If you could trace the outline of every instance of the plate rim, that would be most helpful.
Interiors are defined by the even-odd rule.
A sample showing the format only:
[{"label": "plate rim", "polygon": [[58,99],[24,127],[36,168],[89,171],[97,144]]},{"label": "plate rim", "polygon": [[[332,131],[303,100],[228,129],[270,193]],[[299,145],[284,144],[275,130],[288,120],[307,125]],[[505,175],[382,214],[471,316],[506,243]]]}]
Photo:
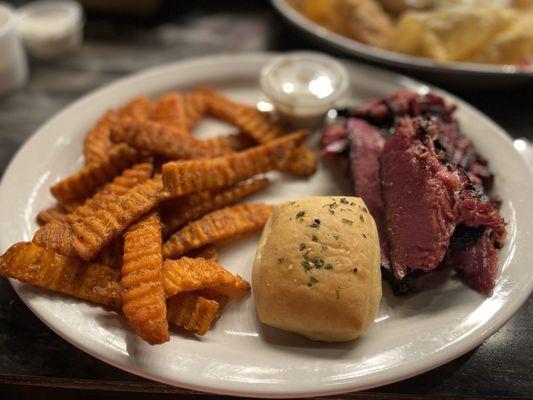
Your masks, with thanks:
[{"label": "plate rim", "polygon": [[[388,379],[378,379],[363,385],[356,383],[356,378],[317,390],[287,391],[286,387],[268,386],[257,385],[255,390],[252,382],[216,381],[223,384],[219,387],[213,385],[176,379],[171,380],[114,360],[58,328],[37,311],[19,291],[23,284],[11,279],[9,280],[18,296],[39,319],[54,332],[67,341],[92,356],[118,368],[142,377],[167,384],[184,388],[223,395],[264,397],[262,398],[293,398],[322,395],[331,395],[364,390],[404,380],[438,367],[466,353],[479,345],[506,323],[529,297],[533,287],[533,276],[528,280],[528,285],[519,294],[514,296],[512,303],[506,302],[506,312],[496,313],[491,319],[475,330],[482,329],[476,336],[472,333],[454,343],[454,351],[440,350],[432,353],[438,357],[428,357],[432,362],[421,363],[419,368],[414,368],[408,373],[401,373],[395,369],[386,372]],[[93,90],[70,103],[55,114],[37,129],[17,151],[6,168],[0,183],[0,201],[6,195],[3,183],[7,176],[13,173],[13,169],[25,149],[35,140],[47,130],[49,125],[92,97],[121,85],[141,79],[149,79],[155,75],[168,73],[178,67],[190,68],[196,65],[214,64],[218,62],[259,62],[263,63],[280,54],[275,52],[259,52],[255,53],[231,54],[231,53],[199,57],[163,64],[120,78]],[[356,64],[358,68],[398,79],[402,85],[413,89],[425,86],[464,107],[493,127],[496,134],[511,144],[511,138],[498,124],[469,103],[437,87],[404,76],[398,73],[359,64],[350,60],[344,60],[350,64]],[[527,167],[526,161],[521,158],[521,162]],[[532,181],[533,172],[528,168]],[[231,386],[238,387],[231,390]]]},{"label": "plate rim", "polygon": [[429,58],[410,55],[374,47],[344,36],[330,30],[305,17],[290,5],[287,0],[270,0],[273,7],[288,21],[294,26],[326,44],[356,56],[385,65],[415,69],[419,71],[434,72],[466,76],[477,75],[481,77],[500,77],[520,79],[533,78],[533,68],[522,69],[514,65],[505,64],[501,65],[486,64],[460,61],[445,63],[436,61]]}]

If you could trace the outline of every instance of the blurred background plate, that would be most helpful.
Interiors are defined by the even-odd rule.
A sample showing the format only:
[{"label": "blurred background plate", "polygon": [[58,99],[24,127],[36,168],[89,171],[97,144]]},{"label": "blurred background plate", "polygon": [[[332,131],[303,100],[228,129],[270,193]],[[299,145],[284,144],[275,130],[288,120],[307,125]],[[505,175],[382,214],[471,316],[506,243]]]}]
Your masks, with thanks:
[{"label": "blurred background plate", "polygon": [[371,62],[375,64],[390,67],[404,73],[414,74],[418,78],[447,87],[452,86],[457,87],[500,88],[533,84],[533,69],[524,70],[512,65],[495,65],[465,62],[458,62],[442,63],[426,58],[413,56],[390,51],[370,46],[334,32],[321,26],[303,15],[289,4],[288,0],[271,0],[272,4],[283,17],[296,27],[306,33],[317,41],[331,49],[335,49],[346,55]]}]

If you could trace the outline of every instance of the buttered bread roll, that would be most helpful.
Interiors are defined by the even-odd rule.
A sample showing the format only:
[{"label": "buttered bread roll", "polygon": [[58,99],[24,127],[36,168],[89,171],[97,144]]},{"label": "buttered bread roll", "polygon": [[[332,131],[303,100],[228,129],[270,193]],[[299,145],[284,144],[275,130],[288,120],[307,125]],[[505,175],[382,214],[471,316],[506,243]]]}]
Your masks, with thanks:
[{"label": "buttered bread roll", "polygon": [[380,248],[375,222],[360,197],[310,197],[281,204],[275,207],[264,229],[253,267],[252,282],[253,295],[260,320],[267,325],[298,333],[311,339],[331,342],[336,341],[347,341],[357,338],[373,321],[378,310],[381,297]]}]

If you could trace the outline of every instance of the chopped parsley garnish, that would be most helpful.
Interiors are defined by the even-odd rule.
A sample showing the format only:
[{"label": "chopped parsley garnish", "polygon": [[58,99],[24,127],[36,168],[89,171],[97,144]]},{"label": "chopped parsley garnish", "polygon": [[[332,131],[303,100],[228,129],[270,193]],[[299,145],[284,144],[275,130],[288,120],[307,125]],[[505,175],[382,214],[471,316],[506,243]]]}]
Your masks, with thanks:
[{"label": "chopped parsley garnish", "polygon": [[367,213],[368,211],[366,207],[363,207],[361,208],[364,213]]},{"label": "chopped parsley garnish", "polygon": [[317,236],[313,234],[312,237],[312,241],[314,242],[318,242],[318,237]]},{"label": "chopped parsley garnish", "polygon": [[320,225],[321,221],[318,219],[314,219],[313,223],[309,226],[312,228],[318,228]]},{"label": "chopped parsley garnish", "polygon": [[364,222],[364,218],[362,214],[360,214],[359,218],[361,222]]},{"label": "chopped parsley garnish", "polygon": [[328,249],[329,248],[325,245],[321,245],[321,250],[324,251]]},{"label": "chopped parsley garnish", "polygon": [[285,258],[282,257],[278,258],[278,263],[281,263],[279,264],[283,263],[284,259]]},{"label": "chopped parsley garnish", "polygon": [[312,269],[310,264],[309,261],[305,260],[303,262],[302,260],[302,265],[305,271],[307,272]]},{"label": "chopped parsley garnish", "polygon": [[326,264],[324,268],[327,270],[332,270],[333,268],[332,264],[328,263],[329,264]]},{"label": "chopped parsley garnish", "polygon": [[306,247],[304,243],[300,243],[299,247],[299,251],[301,251],[305,250]]},{"label": "chopped parsley garnish", "polygon": [[335,213],[336,212],[332,209],[327,210],[331,213],[330,214],[334,215]]},{"label": "chopped parsley garnish", "polygon": [[333,235],[333,236],[335,240],[339,240],[340,238],[340,236],[338,235]]},{"label": "chopped parsley garnish", "polygon": [[314,276],[310,276],[309,281],[309,282],[308,286],[313,286],[311,285],[315,284],[319,282]]},{"label": "chopped parsley garnish", "polygon": [[341,198],[340,201],[342,204],[349,204],[348,200],[345,198]]},{"label": "chopped parsley garnish", "polygon": [[313,262],[316,267],[319,268],[323,266],[324,264],[324,262],[321,258],[317,257]]},{"label": "chopped parsley garnish", "polygon": [[342,222],[346,224],[353,225],[353,221],[348,219],[342,218]]},{"label": "chopped parsley garnish", "polygon": [[296,218],[298,219],[302,219],[304,217],[305,213],[305,211],[300,211],[296,214]]}]

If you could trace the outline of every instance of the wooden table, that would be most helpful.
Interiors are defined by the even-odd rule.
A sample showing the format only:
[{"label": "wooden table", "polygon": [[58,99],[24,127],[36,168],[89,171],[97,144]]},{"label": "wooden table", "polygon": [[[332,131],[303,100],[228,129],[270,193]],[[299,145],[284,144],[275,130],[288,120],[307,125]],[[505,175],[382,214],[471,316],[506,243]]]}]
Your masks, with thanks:
[{"label": "wooden table", "polygon": [[[31,62],[31,80],[25,88],[5,98],[0,98],[0,171],[4,170],[14,153],[35,130],[55,113],[76,98],[115,79],[151,66],[201,55],[226,52],[244,52],[270,50],[316,49],[316,45],[289,27],[273,12],[268,4],[247,4],[244,9],[238,1],[225,1],[215,6],[206,1],[198,0],[188,9],[182,4],[165,5],[156,16],[148,20],[130,20],[89,15],[85,29],[86,39],[81,52],[57,62]],[[37,319],[20,301],[7,281],[2,279],[0,283],[0,398],[43,398],[64,399],[79,398],[144,399],[149,392],[156,399],[176,398],[177,393],[183,398],[222,398],[174,388],[145,380],[102,363],[64,341]],[[415,378],[367,392],[342,396],[355,399],[387,399],[524,398],[533,398],[533,296],[515,316],[500,330],[481,346],[449,364]],[[447,87],[474,104],[498,122],[514,137],[533,137],[533,87],[502,91],[468,91]]]}]

